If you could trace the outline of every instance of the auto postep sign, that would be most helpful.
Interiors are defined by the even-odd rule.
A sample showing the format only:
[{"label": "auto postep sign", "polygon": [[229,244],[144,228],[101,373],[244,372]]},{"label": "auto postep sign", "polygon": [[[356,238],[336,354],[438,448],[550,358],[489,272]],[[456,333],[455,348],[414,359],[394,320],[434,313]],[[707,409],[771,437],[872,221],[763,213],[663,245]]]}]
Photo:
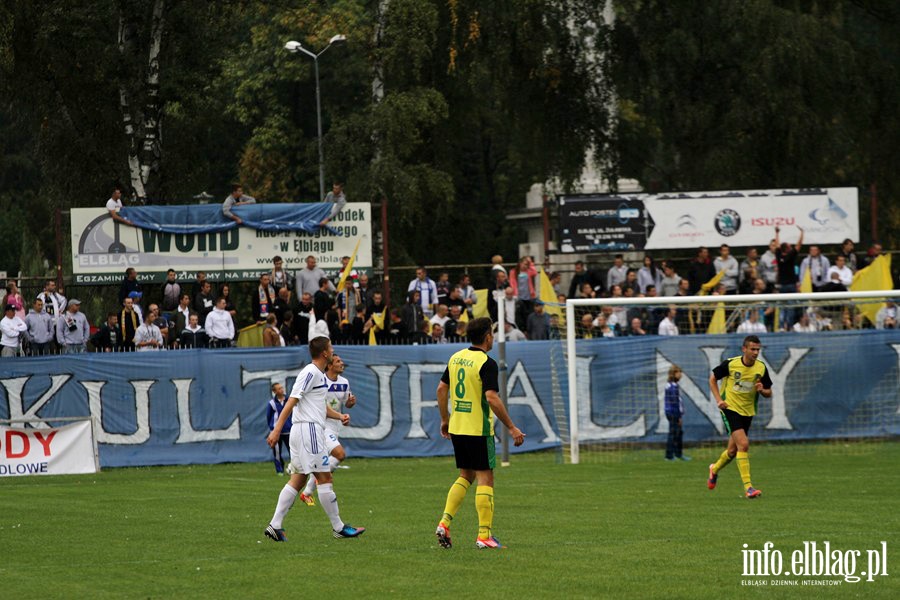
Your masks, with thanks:
[{"label": "auto postep sign", "polygon": [[559,229],[560,251],[564,253],[573,253],[623,251],[644,249],[646,238],[645,208],[643,199],[632,195],[587,194],[558,196],[559,210]]}]

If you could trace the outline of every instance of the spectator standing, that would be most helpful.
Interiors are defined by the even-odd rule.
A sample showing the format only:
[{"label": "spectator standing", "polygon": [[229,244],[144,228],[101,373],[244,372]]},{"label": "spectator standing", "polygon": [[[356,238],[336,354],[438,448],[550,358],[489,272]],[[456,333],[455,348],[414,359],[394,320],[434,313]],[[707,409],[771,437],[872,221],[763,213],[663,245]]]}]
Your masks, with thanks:
[{"label": "spectator standing", "polygon": [[[283,384],[276,383],[271,386],[272,397],[267,404],[266,415],[266,421],[269,428],[270,432],[274,429],[279,417],[285,406],[287,400]],[[284,473],[284,463],[282,447],[288,450],[288,460],[290,460],[290,444],[289,442],[292,419],[287,419],[284,424],[277,441],[272,448],[276,473],[280,475]]]},{"label": "spectator standing", "polygon": [[344,289],[336,296],[336,303],[338,311],[338,316],[340,321],[350,323],[355,316],[357,306],[364,306],[359,295],[358,291],[353,282],[347,279],[344,285]]},{"label": "spectator standing", "polygon": [[147,312],[153,316],[152,323],[160,330],[164,343],[168,340],[169,332],[169,322],[167,318],[163,317],[157,304],[150,304]]},{"label": "spectator standing", "polygon": [[658,269],[652,256],[648,254],[643,257],[643,266],[637,271],[637,278],[639,293],[645,294],[647,286],[652,285],[659,289],[661,284],[662,274],[661,269]]},{"label": "spectator standing", "polygon": [[90,341],[93,347],[95,352],[112,352],[118,349],[120,345],[120,341],[118,323],[118,314],[115,312],[109,312],[107,316],[107,321],[90,337]]},{"label": "spectator standing", "polygon": [[428,339],[428,343],[435,344],[443,344],[448,343],[448,341],[444,334],[443,326],[437,323],[434,323],[431,328],[430,338]]},{"label": "spectator standing", "polygon": [[506,269],[503,265],[503,257],[500,255],[494,255],[491,260],[492,264],[491,271],[491,281],[494,282],[497,280],[498,273],[503,273],[508,279],[508,274]]},{"label": "spectator standing", "polygon": [[662,336],[675,336],[679,335],[679,331],[675,321],[676,321],[676,315],[677,311],[674,306],[670,306],[664,319],[659,323],[658,330],[658,334]]},{"label": "spectator standing", "polygon": [[264,273],[259,277],[258,284],[251,299],[254,322],[260,323],[266,322],[267,317],[274,309],[274,304],[276,300],[275,290],[271,283],[269,273]]},{"label": "spectator standing", "polygon": [[168,269],[167,274],[167,279],[163,289],[162,309],[166,312],[172,312],[177,308],[181,295],[181,286],[176,280],[176,272],[172,269]]},{"label": "spectator standing", "polygon": [[286,286],[277,289],[277,296],[273,305],[272,312],[276,317],[279,328],[284,322],[285,314],[288,312],[293,312],[291,293]]},{"label": "spectator standing", "polygon": [[625,290],[631,290],[631,297],[640,293],[640,288],[637,277],[637,271],[633,269],[629,268],[627,272],[625,282],[621,286],[624,296]]},{"label": "spectator standing", "polygon": [[583,261],[580,260],[575,262],[574,267],[575,271],[570,282],[568,298],[576,298],[582,286],[587,280],[587,273]]},{"label": "spectator standing", "polygon": [[533,312],[528,315],[526,326],[526,335],[529,340],[545,340],[549,339],[549,317],[544,311],[544,304],[539,301],[534,304]]},{"label": "spectator standing", "polygon": [[364,272],[359,274],[358,280],[355,282],[354,286],[357,291],[361,305],[366,306],[368,305],[372,291],[369,280],[369,276]]},{"label": "spectator standing", "polygon": [[373,314],[380,314],[384,312],[385,306],[383,299],[383,293],[379,290],[371,290],[370,296],[367,303],[365,316],[366,320],[372,318]]},{"label": "spectator standing", "polygon": [[16,306],[16,316],[24,322],[26,315],[24,298],[22,296],[15,281],[11,280],[7,282],[6,290],[7,292],[5,299],[6,304]]},{"label": "spectator standing", "polygon": [[289,291],[293,291],[295,287],[295,277],[288,271],[283,268],[283,260],[281,256],[275,256],[273,259],[273,268],[271,274],[271,283],[276,290],[286,287]]},{"label": "spectator standing", "polygon": [[772,238],[765,253],[760,258],[758,269],[758,277],[763,279],[768,290],[774,290],[777,284],[778,265],[776,253],[778,249],[778,244],[776,240]]},{"label": "spectator standing", "polygon": [[464,302],[466,311],[468,311],[470,317],[472,316],[471,312],[473,307],[477,300],[474,287],[471,284],[471,280],[469,274],[463,274],[459,280],[458,287],[460,291],[460,297]]},{"label": "spectator standing", "polygon": [[332,297],[329,291],[333,286],[327,277],[322,277],[319,281],[319,288],[313,297],[313,302],[316,320],[324,320],[334,304]]},{"label": "spectator standing", "polygon": [[799,319],[792,327],[792,331],[800,333],[814,333],[818,331],[817,322],[810,319],[810,314],[806,311],[802,311]]},{"label": "spectator standing", "polygon": [[180,347],[185,349],[196,348],[204,348],[208,347],[208,337],[204,328],[199,325],[199,316],[196,312],[189,315],[188,323],[178,336],[179,343]]},{"label": "spectator standing", "polygon": [[853,272],[846,264],[846,257],[842,254],[838,254],[835,259],[835,264],[829,267],[827,277],[828,282],[822,287],[822,291],[847,291],[852,283],[853,277]]},{"label": "spectator standing", "polygon": [[2,350],[0,350],[0,356],[4,357],[13,357],[17,356],[20,348],[20,338],[26,333],[27,329],[26,323],[16,316],[16,307],[10,303],[5,306],[5,314],[2,320],[0,320],[0,332],[2,332],[2,337],[0,337],[0,345],[2,345]]},{"label": "spectator standing", "polygon": [[844,257],[846,265],[846,267],[850,269],[853,274],[858,270],[858,258],[854,251],[854,243],[851,239],[847,238],[842,243],[841,249],[838,255]]},{"label": "spectator standing", "polygon": [[327,193],[323,201],[332,205],[328,216],[320,222],[320,226],[324,226],[341,211],[346,204],[347,200],[343,188],[343,182],[335,181],[333,184],[333,190]]},{"label": "spectator standing", "polygon": [[449,275],[445,270],[439,273],[437,281],[435,283],[437,291],[437,304],[448,304],[449,295],[451,287],[449,279]]},{"label": "spectator standing", "polygon": [[439,304],[437,307],[436,313],[428,320],[432,326],[436,324],[440,325],[443,329],[449,318],[449,311],[447,305],[443,304]]},{"label": "spectator standing", "polygon": [[133,292],[142,292],[142,288],[140,283],[137,278],[137,273],[135,269],[131,267],[128,267],[125,272],[124,278],[120,285],[118,298],[120,304]]},{"label": "spectator standing", "polygon": [[759,258],[758,252],[756,248],[749,248],[745,260],[741,262],[739,274],[738,289],[740,293],[751,293],[755,280],[760,276],[761,270],[761,264]]},{"label": "spectator standing", "polygon": [[174,341],[180,338],[181,332],[187,327],[191,311],[191,300],[189,294],[182,292],[179,303],[175,310],[174,317],[173,338]]},{"label": "spectator standing", "polygon": [[408,286],[408,292],[416,291],[419,292],[420,302],[424,315],[430,318],[434,313],[434,309],[437,302],[437,287],[435,282],[427,276],[427,271],[423,265],[416,269],[416,277],[412,280]]},{"label": "spectator standing", "polygon": [[811,245],[808,255],[801,261],[799,278],[802,283],[808,270],[810,273],[813,291],[823,291],[824,286],[829,283],[828,272],[831,265],[829,260],[821,252],[819,246],[815,245]]},{"label": "spectator standing", "polygon": [[223,284],[221,288],[221,296],[226,299],[225,310],[231,317],[235,330],[235,341],[237,338],[237,312],[236,307],[233,302],[230,295],[230,284]]},{"label": "spectator standing", "polygon": [[644,329],[640,318],[635,317],[631,319],[629,328],[627,331],[626,335],[631,336],[643,336],[648,334]]},{"label": "spectator standing", "polygon": [[[342,291],[337,289],[342,276],[350,261],[350,256],[343,256],[341,259],[341,265],[333,277],[333,283],[336,292]],[[358,273],[355,269],[351,269],[347,276],[346,280],[358,284]]]},{"label": "spectator standing", "polygon": [[[317,266],[317,259],[312,255],[306,256],[306,266],[297,272],[296,280],[299,294],[309,293],[313,297],[321,287],[320,282],[322,278],[327,278],[325,272]],[[336,291],[333,285],[329,279],[328,284],[328,291],[332,292]]]},{"label": "spectator standing", "polygon": [[868,250],[865,259],[864,257],[862,268],[870,266],[878,256],[881,256],[883,252],[882,245],[877,242],[873,242],[870,246]]},{"label": "spectator standing", "polygon": [[224,216],[232,220],[239,225],[243,223],[242,219],[232,212],[233,207],[256,203],[256,199],[243,193],[242,185],[237,183],[232,185],[232,191],[225,199],[222,206],[222,212]]},{"label": "spectator standing", "polygon": [[[464,332],[464,328],[465,324],[460,321],[462,313],[462,308],[458,305],[449,306],[449,312],[447,321],[444,324],[444,328],[445,336],[451,341],[456,341],[456,338],[460,338],[460,331]],[[464,327],[461,329],[461,325]]]},{"label": "spectator standing", "polygon": [[123,350],[130,351],[134,350],[133,340],[137,330],[141,324],[142,320],[138,314],[134,309],[133,299],[129,297],[124,300],[123,307],[118,319],[121,334],[119,338]]},{"label": "spectator standing", "polygon": [[663,261],[663,275],[660,280],[660,285],[658,289],[660,296],[674,296],[678,294],[681,278],[675,271],[674,266],[670,261]]},{"label": "spectator standing", "polygon": [[720,255],[716,257],[713,263],[716,274],[724,272],[720,283],[724,286],[726,294],[732,295],[737,293],[738,286],[739,268],[738,261],[730,254],[730,247],[726,244],[720,245]]},{"label": "spectator standing", "polygon": [[225,310],[226,300],[224,297],[219,297],[216,302],[215,308],[206,316],[204,327],[209,338],[210,346],[216,348],[230,347],[235,334],[234,325],[230,314]]},{"label": "spectator standing", "polygon": [[776,253],[777,267],[777,281],[780,293],[793,293],[798,291],[799,283],[797,271],[797,257],[802,247],[803,235],[803,229],[798,227],[800,234],[797,243],[793,246],[785,242],[780,242],[780,228],[776,226],[775,230],[776,234],[775,241],[778,246]]},{"label": "spectator standing", "polygon": [[402,321],[407,334],[411,336],[420,331],[421,324],[425,321],[424,311],[422,309],[419,290],[408,291],[407,301],[403,308]]},{"label": "spectator standing", "polygon": [[199,316],[202,322],[205,322],[206,316],[213,310],[215,303],[212,296],[210,281],[203,280],[201,284],[200,290],[193,300],[193,309]]},{"label": "spectator standing", "polygon": [[29,352],[31,356],[38,356],[50,354],[52,341],[54,336],[54,327],[52,317],[43,310],[43,301],[39,298],[34,301],[32,309],[29,312],[24,321],[26,325],[26,338],[29,343]]},{"label": "spectator standing", "polygon": [[77,354],[85,352],[86,345],[90,334],[90,327],[86,318],[80,311],[80,300],[72,298],[68,303],[66,311],[57,321],[57,340],[65,354]]},{"label": "spectator standing", "polygon": [[156,318],[154,311],[148,309],[146,317],[143,324],[137,328],[133,341],[137,352],[154,351],[159,351],[164,345],[163,335],[160,329],[154,322]]},{"label": "spectator standing", "polygon": [[300,302],[296,308],[295,317],[293,320],[293,331],[299,345],[307,345],[309,340],[309,319],[314,316],[313,296],[307,292],[302,294]]},{"label": "spectator standing", "polygon": [[67,303],[65,297],[61,294],[57,292],[55,281],[49,280],[45,283],[44,289],[37,297],[43,301],[43,310],[50,315],[53,321],[54,335],[54,342],[55,338],[56,323],[59,317],[64,311]]},{"label": "spectator standing", "polygon": [[716,274],[715,268],[709,258],[709,250],[705,247],[700,247],[695,258],[691,263],[687,275],[690,285],[690,291],[691,295],[696,295],[700,290],[702,285],[712,279]]},{"label": "spectator standing", "polygon": [[[520,259],[516,267],[509,272],[510,286],[521,307],[525,315],[530,314],[532,310],[533,301],[536,297],[534,279],[537,275],[537,271],[531,258],[527,256]],[[521,327],[525,323],[517,321]]]},{"label": "spectator standing", "polygon": [[286,345],[284,339],[281,334],[277,324],[277,319],[275,314],[269,314],[266,318],[266,325],[263,331],[263,347],[282,347]]},{"label": "spectator standing", "polygon": [[608,291],[614,285],[621,285],[625,282],[628,269],[624,262],[623,254],[616,254],[614,257],[614,261],[613,266],[607,271],[606,288]]},{"label": "spectator standing", "polygon": [[669,368],[667,384],[664,393],[664,411],[669,424],[669,428],[665,456],[665,460],[672,461],[678,459],[689,461],[690,457],[683,454],[683,421],[684,409],[681,397],[679,384],[682,374],[681,369],[674,365]]},{"label": "spectator standing", "polygon": [[109,199],[106,203],[106,208],[109,212],[111,218],[115,221],[126,225],[133,226],[133,223],[119,214],[123,206],[122,200],[121,202],[122,191],[120,186],[114,186]]}]

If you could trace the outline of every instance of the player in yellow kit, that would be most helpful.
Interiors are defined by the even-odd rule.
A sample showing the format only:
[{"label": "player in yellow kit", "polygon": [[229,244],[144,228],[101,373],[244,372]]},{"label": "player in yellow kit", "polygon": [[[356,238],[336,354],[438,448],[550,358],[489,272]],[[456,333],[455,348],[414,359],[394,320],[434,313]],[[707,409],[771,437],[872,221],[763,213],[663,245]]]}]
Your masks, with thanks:
[{"label": "player in yellow kit", "polygon": [[[476,548],[503,548],[491,532],[494,511],[493,492],[493,470],[495,463],[494,430],[494,415],[507,427],[516,447],[523,443],[525,435],[514,425],[499,396],[498,373],[497,363],[487,355],[493,344],[492,322],[487,318],[478,318],[469,322],[466,332],[473,346],[453,354],[437,388],[438,406],[441,418],[441,436],[452,440],[459,476],[449,490],[444,511],[436,531],[439,544],[445,548],[451,548],[450,524],[463,501],[472,482],[477,479],[476,502],[479,524]],[[448,408],[448,399],[452,401],[452,416]]]},{"label": "player in yellow kit", "polygon": [[[713,370],[709,380],[710,389],[716,400],[729,435],[728,445],[717,461],[709,466],[708,489],[715,489],[718,472],[736,458],[747,498],[755,498],[761,496],[761,491],[752,487],[750,475],[748,434],[753,417],[756,413],[759,394],[769,399],[772,394],[772,382],[765,364],[758,359],[761,348],[760,340],[757,336],[751,335],[744,338],[742,345],[742,355],[725,360]],[[720,388],[718,381],[723,380]]]}]

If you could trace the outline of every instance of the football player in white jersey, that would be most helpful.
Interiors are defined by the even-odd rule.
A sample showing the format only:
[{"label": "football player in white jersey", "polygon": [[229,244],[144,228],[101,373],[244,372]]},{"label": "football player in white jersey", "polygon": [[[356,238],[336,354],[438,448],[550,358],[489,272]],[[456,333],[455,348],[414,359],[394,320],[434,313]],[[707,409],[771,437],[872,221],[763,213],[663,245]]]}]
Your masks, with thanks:
[{"label": "football player in white jersey", "polygon": [[[331,363],[328,367],[325,374],[328,385],[328,392],[326,396],[326,402],[328,407],[340,414],[344,408],[350,409],[356,404],[356,397],[350,390],[349,382],[342,374],[346,368],[345,364],[339,356],[334,354]],[[338,443],[334,450],[340,450],[340,455],[345,455],[343,448],[339,443],[339,434],[343,427],[341,420],[332,418],[326,418],[325,431],[326,440],[328,444]],[[313,494],[317,486],[315,478],[309,478],[305,488],[300,495],[300,500],[309,506],[315,506]],[[332,473],[337,468],[342,459],[338,459],[335,451],[332,451],[332,458],[329,462]]]},{"label": "football player in white jersey", "polygon": [[266,440],[272,448],[277,442],[282,428],[288,417],[292,418],[290,441],[291,462],[294,468],[291,478],[280,492],[273,517],[265,531],[266,536],[277,542],[285,542],[286,538],[282,525],[284,518],[311,474],[318,480],[318,494],[320,502],[331,522],[334,538],[358,537],[366,528],[355,528],[340,519],[336,496],[333,490],[330,460],[344,458],[343,450],[337,442],[336,436],[326,436],[324,428],[326,416],[347,424],[350,415],[338,413],[325,404],[328,387],[324,372],[332,361],[333,349],[328,337],[317,337],[308,342],[312,362],[301,370],[283,410]]}]

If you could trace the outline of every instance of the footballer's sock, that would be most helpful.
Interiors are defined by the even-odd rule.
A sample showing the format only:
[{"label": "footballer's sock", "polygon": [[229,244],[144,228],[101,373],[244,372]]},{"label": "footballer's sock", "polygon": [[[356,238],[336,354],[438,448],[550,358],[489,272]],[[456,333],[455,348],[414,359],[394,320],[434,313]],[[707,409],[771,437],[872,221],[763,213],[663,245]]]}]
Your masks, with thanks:
[{"label": "footballer's sock", "polygon": [[751,487],[750,467],[749,460],[749,453],[745,452],[738,452],[736,456],[737,460],[737,464],[745,490]]},{"label": "footballer's sock", "polygon": [[479,485],[476,489],[476,496],[475,501],[479,522],[478,537],[484,539],[490,538],[494,511],[493,491],[493,487]]},{"label": "footballer's sock", "polygon": [[329,518],[334,531],[341,531],[344,526],[344,522],[340,519],[337,500],[332,483],[318,484],[318,494],[319,502]]},{"label": "footballer's sock", "polygon": [[286,484],[280,493],[277,503],[275,512],[270,523],[275,529],[282,529],[283,520],[293,504],[298,494],[297,490],[288,484]]},{"label": "footballer's sock", "polygon": [[445,527],[449,527],[451,522],[462,503],[469,488],[471,483],[463,477],[459,477],[450,488],[442,517],[440,521]]},{"label": "footballer's sock", "polygon": [[303,490],[303,494],[307,496],[312,496],[316,489],[317,485],[315,478],[311,473],[306,485]]},{"label": "footballer's sock", "polygon": [[717,473],[726,466],[732,461],[734,457],[729,456],[726,449],[720,456],[716,462],[714,466],[713,471]]}]

